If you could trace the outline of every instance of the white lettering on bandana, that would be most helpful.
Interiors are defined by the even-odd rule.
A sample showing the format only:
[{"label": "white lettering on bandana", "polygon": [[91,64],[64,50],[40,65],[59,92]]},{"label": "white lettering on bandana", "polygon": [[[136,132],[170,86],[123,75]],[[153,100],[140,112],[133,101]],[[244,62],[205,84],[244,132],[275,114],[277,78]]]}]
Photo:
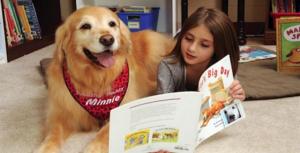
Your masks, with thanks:
[{"label": "white lettering on bandana", "polygon": [[112,87],[112,91],[109,93],[100,97],[92,96],[88,96],[80,95],[75,88],[72,82],[71,83],[70,75],[67,68],[66,62],[64,62],[63,67],[63,74],[65,82],[66,85],[74,99],[86,110],[94,117],[101,121],[105,120],[109,118],[109,114],[112,109],[118,107],[120,104],[127,90],[129,79],[129,70],[127,62],[126,63],[121,73],[114,81]]}]

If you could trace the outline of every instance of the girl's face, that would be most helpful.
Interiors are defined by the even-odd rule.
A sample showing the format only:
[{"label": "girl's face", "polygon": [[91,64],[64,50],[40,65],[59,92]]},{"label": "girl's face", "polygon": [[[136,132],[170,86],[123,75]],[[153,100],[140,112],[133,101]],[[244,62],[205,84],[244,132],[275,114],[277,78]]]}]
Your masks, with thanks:
[{"label": "girl's face", "polygon": [[182,41],[181,42],[181,53],[185,62],[190,65],[199,64],[208,64],[214,52],[214,47],[213,36],[210,32],[205,25],[201,24],[201,25],[187,31],[183,37]]}]

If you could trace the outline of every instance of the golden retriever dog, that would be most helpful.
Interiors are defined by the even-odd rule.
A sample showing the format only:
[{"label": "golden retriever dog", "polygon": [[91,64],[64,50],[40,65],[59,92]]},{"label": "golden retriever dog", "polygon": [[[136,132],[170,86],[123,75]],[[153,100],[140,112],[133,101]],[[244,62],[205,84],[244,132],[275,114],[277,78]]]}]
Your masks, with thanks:
[{"label": "golden retriever dog", "polygon": [[41,153],[57,153],[65,140],[74,132],[81,131],[99,130],[95,139],[89,143],[83,152],[88,153],[108,153],[108,134],[109,127],[108,120],[110,110],[120,105],[136,99],[155,94],[156,90],[156,83],[157,67],[162,57],[171,51],[174,44],[172,39],[159,33],[148,30],[132,33],[128,29],[121,21],[115,13],[106,8],[98,7],[86,7],[78,10],[71,14],[61,26],[57,29],[56,34],[54,57],[47,70],[48,92],[47,114],[45,128],[45,138],[36,152]]}]

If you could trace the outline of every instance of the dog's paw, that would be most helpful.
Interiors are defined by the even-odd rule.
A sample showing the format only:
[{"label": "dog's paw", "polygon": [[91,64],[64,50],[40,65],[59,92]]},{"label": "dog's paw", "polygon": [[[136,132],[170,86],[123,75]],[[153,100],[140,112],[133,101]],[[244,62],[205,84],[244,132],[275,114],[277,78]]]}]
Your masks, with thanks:
[{"label": "dog's paw", "polygon": [[85,148],[84,153],[108,153],[108,150],[106,146],[98,142],[95,141],[91,143]]}]

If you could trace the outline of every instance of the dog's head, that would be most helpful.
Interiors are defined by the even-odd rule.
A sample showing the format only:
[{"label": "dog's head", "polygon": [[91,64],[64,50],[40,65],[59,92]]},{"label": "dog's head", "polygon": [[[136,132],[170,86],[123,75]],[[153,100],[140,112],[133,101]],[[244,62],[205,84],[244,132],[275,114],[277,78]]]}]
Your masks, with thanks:
[{"label": "dog's head", "polygon": [[238,119],[239,117],[240,119],[240,114],[238,108],[235,106],[231,106],[230,108],[224,111],[224,112],[227,117],[229,123],[234,121]]},{"label": "dog's head", "polygon": [[123,57],[127,55],[130,50],[131,46],[130,37],[130,33],[128,29],[115,13],[106,8],[98,7],[86,7],[80,9],[76,11],[68,17],[64,23],[57,29],[56,34],[56,47],[57,45],[55,57],[61,64],[65,57],[69,64],[73,64],[80,63],[81,66],[86,65],[92,65],[92,67],[101,69],[108,68],[114,65],[118,58],[119,57]]}]

